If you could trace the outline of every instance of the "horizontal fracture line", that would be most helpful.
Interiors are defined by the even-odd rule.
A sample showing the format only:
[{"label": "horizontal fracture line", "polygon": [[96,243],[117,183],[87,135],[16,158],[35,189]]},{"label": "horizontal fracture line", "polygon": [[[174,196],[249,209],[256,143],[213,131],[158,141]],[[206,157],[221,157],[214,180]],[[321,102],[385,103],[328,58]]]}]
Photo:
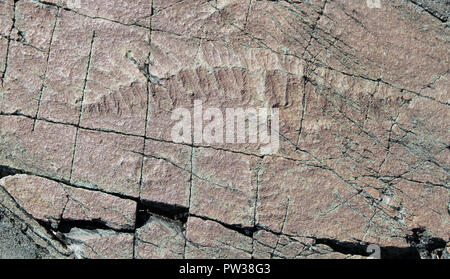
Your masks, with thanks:
[{"label": "horizontal fracture line", "polygon": [[[132,137],[141,138],[145,140],[150,140],[158,142],[168,143],[176,145],[181,145],[189,147],[209,149],[238,154],[255,157],[260,159],[264,159],[266,157],[271,157],[280,158],[291,161],[298,162],[302,163],[308,166],[315,167],[321,167],[316,165],[311,164],[307,164],[307,162],[315,161],[320,163],[321,159],[315,158],[313,155],[314,160],[301,160],[290,157],[287,157],[279,155],[268,154],[262,155],[240,151],[210,146],[206,146],[184,143],[179,143],[167,140],[161,139],[140,135],[100,128],[94,128],[86,127],[79,125],[71,123],[63,122],[56,121],[44,118],[37,118],[37,120],[45,122],[54,124],[70,126],[84,130],[116,134],[119,135]],[[4,113],[0,112],[0,116],[16,116],[28,118],[34,120],[35,117],[20,113]],[[302,150],[298,151],[306,152]],[[311,156],[308,152],[307,154]]]},{"label": "horizontal fracture line", "polygon": [[[240,151],[222,148],[218,147],[198,145],[194,144],[183,143],[179,143],[167,140],[150,137],[146,136],[123,132],[101,128],[95,128],[87,127],[71,123],[65,122],[61,122],[48,119],[44,118],[37,118],[37,120],[45,122],[54,124],[70,126],[84,130],[116,134],[119,135],[132,137],[141,138],[145,140],[150,140],[160,142],[186,146],[188,147],[210,149],[232,153],[245,155],[255,157],[262,159],[266,157],[274,157],[302,163],[308,166],[315,167],[321,167],[316,165],[306,163],[312,161],[320,163],[324,159],[320,158],[316,158],[308,153],[305,153],[311,156],[315,160],[301,160],[290,157],[287,157],[279,155],[268,154],[262,155]],[[35,117],[21,113],[4,113],[0,112],[0,116],[16,116],[28,118],[34,120]],[[305,152],[303,150],[298,151]],[[292,142],[291,144],[295,146]]]},{"label": "horizontal fracture line", "polygon": [[47,1],[35,0],[37,2],[44,5],[56,7],[60,8],[67,11],[72,12],[81,16],[89,18],[95,20],[103,20],[118,24],[120,24],[129,27],[137,27],[145,29],[150,29],[150,28],[143,25],[141,25],[137,23],[128,23],[130,24],[125,23],[112,19],[105,18],[96,16],[92,16],[84,14],[80,12],[59,4],[48,2]]},{"label": "horizontal fracture line", "polygon": [[172,165],[177,168],[190,174],[201,180],[209,183],[221,188],[225,189],[242,193],[246,198],[251,199],[251,197],[248,197],[245,193],[245,192],[234,187],[226,185],[223,185],[217,182],[209,180],[206,178],[199,175],[195,173],[191,170],[185,168],[179,165],[167,158],[160,156],[156,154],[148,154],[129,150],[131,151],[128,151],[136,154],[144,156],[143,157],[156,159],[158,160],[162,160]]},{"label": "horizontal fracture line", "polygon": [[15,39],[11,38],[8,34],[8,36],[1,34],[0,33],[0,38],[2,38],[6,40],[11,41],[22,44],[24,46],[29,47],[36,50],[37,51],[45,53],[46,51],[46,49],[42,49],[31,44],[25,42],[25,41],[19,39]]},{"label": "horizontal fracture line", "polygon": [[[367,80],[375,82],[381,82],[393,88],[398,89],[402,89],[419,97],[426,98],[444,105],[450,106],[450,103],[441,101],[434,98],[430,96],[424,95],[409,89],[403,88],[380,79],[374,79],[367,77],[363,75],[357,75],[341,71],[342,70],[335,69],[326,65],[320,64],[313,61],[308,61],[308,59],[302,57],[298,57],[295,55],[291,55],[309,63],[311,62],[315,65],[320,67],[338,72],[342,74],[354,77],[358,77]],[[134,26],[155,31],[166,32],[163,30],[153,29],[150,27],[143,26],[136,23],[134,24],[128,24],[110,19],[105,18],[86,15],[71,9],[54,3],[38,0],[36,2],[46,5],[58,7],[63,9],[80,15],[86,17],[93,19],[97,19],[109,21],[115,23],[124,25],[130,27]],[[271,49],[271,50],[281,56],[281,54]],[[175,33],[174,33],[174,35],[180,35]]]},{"label": "horizontal fracture line", "polygon": [[5,113],[1,112],[0,116],[16,116],[28,118],[34,120],[41,121],[54,124],[70,126],[81,129],[91,131],[110,133],[126,136],[141,138],[147,140],[151,140],[161,142],[187,146],[197,148],[207,148],[227,152],[246,155],[248,156],[252,156],[260,158],[264,158],[266,156],[271,156],[269,155],[261,155],[240,151],[221,148],[217,147],[200,145],[185,143],[179,143],[167,140],[161,139],[135,134],[107,129],[101,128],[95,128],[87,127],[67,122],[62,122],[40,117],[36,118],[36,117],[21,113]]},{"label": "horizontal fracture line", "polygon": [[75,183],[63,178],[58,178],[43,174],[36,172],[10,167],[6,165],[0,165],[0,167],[3,166],[7,167],[13,170],[15,174],[24,174],[43,178],[59,183],[61,183],[67,186],[74,188],[81,189],[98,192],[114,196],[123,199],[132,200],[138,202],[140,202],[138,198],[126,195],[107,191],[107,190],[102,189],[97,185],[93,185],[97,188],[92,188],[81,184]]}]

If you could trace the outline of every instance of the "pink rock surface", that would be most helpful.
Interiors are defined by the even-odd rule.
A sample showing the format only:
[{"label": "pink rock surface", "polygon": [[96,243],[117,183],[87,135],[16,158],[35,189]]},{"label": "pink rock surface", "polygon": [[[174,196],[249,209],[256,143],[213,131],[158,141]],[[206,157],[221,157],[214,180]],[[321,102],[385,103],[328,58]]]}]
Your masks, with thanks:
[{"label": "pink rock surface", "polygon": [[100,259],[130,259],[133,255],[133,234],[129,233],[117,233],[109,231],[99,230],[93,231],[78,229],[74,229],[66,234],[67,240],[70,244],[69,248],[74,251],[73,257],[77,258]]},{"label": "pink rock surface", "polygon": [[189,203],[191,183],[191,148],[187,146],[151,140],[146,140],[143,167],[142,185],[140,189],[140,197],[143,201],[147,201],[180,206],[189,207]]},{"label": "pink rock surface", "polygon": [[[379,245],[387,258],[409,247],[422,257],[444,257],[443,247],[426,252],[414,242],[434,238],[444,243],[449,241],[449,113],[450,57],[448,19],[440,4],[429,1],[380,1],[381,8],[370,8],[364,0],[253,1],[144,0],[108,1],[79,0],[17,1],[0,1],[0,184],[5,193],[34,219],[49,227],[41,231],[64,242],[75,258],[350,258],[367,257],[366,246],[371,243]],[[192,115],[195,102],[201,101],[204,109],[213,108],[225,115],[227,108],[275,108],[279,110],[279,149],[269,154],[262,152],[263,143],[198,142],[193,135],[181,144],[172,138],[172,129],[178,120],[171,118],[175,109],[185,107]]]},{"label": "pink rock surface", "polygon": [[1,111],[4,113],[21,113],[34,116],[37,112],[41,93],[42,83],[41,76],[45,75],[46,65],[46,53],[31,47],[26,46],[18,42],[11,41],[9,45],[7,68],[3,80]]},{"label": "pink rock surface", "polygon": [[184,257],[185,243],[185,239],[180,224],[169,222],[166,220],[155,217],[151,217],[144,226],[136,230],[135,251],[136,258],[145,259],[154,259],[177,258],[179,259]]},{"label": "pink rock surface", "polygon": [[10,195],[14,197],[16,201],[22,208],[36,219],[53,224],[53,226],[57,226],[68,200],[67,196],[62,185],[59,185],[53,181],[37,177],[25,175],[17,175],[3,178],[0,182],[0,186],[6,190]]},{"label": "pink rock surface", "polygon": [[193,180],[191,197],[190,212],[197,215],[209,217],[230,224],[237,224],[245,226],[250,226],[254,225],[254,211],[257,181],[256,170],[258,161],[250,156],[204,148],[194,149],[193,172]]},{"label": "pink rock surface", "polygon": [[251,255],[252,239],[237,232],[227,229],[220,224],[213,221],[204,220],[194,217],[189,219],[186,225],[187,229],[186,236],[187,240],[186,247],[186,258],[250,258]]},{"label": "pink rock surface", "polygon": [[78,124],[80,116],[81,105],[84,92],[91,45],[93,34],[93,22],[87,18],[72,12],[60,9],[53,35],[51,50],[48,55],[48,67],[45,79],[45,87],[42,93],[40,108],[38,117],[66,123]]},{"label": "pink rock surface", "polygon": [[77,221],[98,223],[115,230],[133,230],[136,217],[136,202],[131,200],[119,198],[105,193],[77,188],[53,181],[42,177],[21,174],[13,176],[7,176],[1,180],[0,185],[3,188],[11,195],[20,206],[24,210],[35,218],[46,223],[50,223],[55,229],[61,221],[66,222]]},{"label": "pink rock surface", "polygon": [[138,25],[149,26],[151,13],[151,5],[148,1],[142,0],[137,0],[119,1],[121,0],[107,1],[81,0],[49,0],[48,3],[52,3],[91,18],[102,18],[121,23],[125,25]]},{"label": "pink rock surface", "polygon": [[62,218],[68,220],[94,221],[98,220],[103,223],[108,227],[118,230],[133,230],[136,216],[136,202],[127,199],[123,199],[100,192],[96,192],[77,188],[65,187],[65,191],[69,197],[63,213]]},{"label": "pink rock surface", "polygon": [[76,128],[66,125],[37,120],[35,124],[33,120],[29,118],[21,116],[6,116],[2,115],[0,118],[0,135],[1,147],[0,151],[1,155],[0,160],[0,164],[30,172],[48,176],[55,178],[68,180],[70,176],[71,164],[73,152],[73,144],[76,134]]},{"label": "pink rock surface", "polygon": [[143,139],[135,137],[121,135],[113,133],[108,133],[95,131],[81,130],[78,135],[77,145],[75,151],[72,176],[72,182],[84,185],[87,187],[101,189],[105,191],[135,197],[139,196],[140,171],[141,173],[142,156],[136,153],[142,151]]},{"label": "pink rock surface", "polygon": [[148,97],[146,76],[139,69],[143,68],[149,54],[149,30],[142,28],[124,26],[106,21],[98,21],[94,27],[95,36],[92,40],[92,48],[89,63],[89,70],[84,94],[83,107],[81,118],[81,125],[88,127],[106,129],[140,135],[144,135]]}]

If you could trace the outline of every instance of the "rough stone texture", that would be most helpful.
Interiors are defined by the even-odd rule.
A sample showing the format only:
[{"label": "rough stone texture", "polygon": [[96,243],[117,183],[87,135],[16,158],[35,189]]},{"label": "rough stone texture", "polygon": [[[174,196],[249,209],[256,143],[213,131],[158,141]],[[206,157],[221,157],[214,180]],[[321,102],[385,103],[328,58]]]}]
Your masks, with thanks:
[{"label": "rough stone texture", "polygon": [[120,233],[102,230],[85,230],[77,228],[73,228],[70,232],[65,234],[66,240],[69,244],[69,248],[73,251],[73,256],[76,258],[101,259],[128,259],[133,257],[133,234],[129,233]]},{"label": "rough stone texture", "polygon": [[66,123],[78,124],[80,117],[80,113],[83,93],[86,85],[86,71],[87,71],[93,32],[92,28],[93,22],[87,18],[72,12],[60,9],[58,12],[58,17],[55,21],[51,50],[48,54],[47,71],[45,77],[45,85],[42,89],[41,99],[39,108],[38,117]]},{"label": "rough stone texture", "polygon": [[87,190],[65,187],[65,190],[68,196],[68,200],[61,218],[64,220],[98,221],[103,223],[108,227],[118,230],[132,230],[135,224],[136,204],[135,202],[127,199],[123,199],[100,192],[94,192]]},{"label": "rough stone texture", "polygon": [[73,150],[73,143],[76,136],[76,128],[72,126],[44,121],[36,120],[38,121],[22,116],[2,116],[0,119],[0,154],[0,165],[4,165],[18,169],[43,175],[50,176],[54,178],[70,180],[71,165]]},{"label": "rough stone texture", "polygon": [[48,0],[47,3],[52,3],[56,5],[59,5],[74,12],[90,18],[104,18],[115,22],[119,22],[128,25],[136,25],[149,26],[151,13],[151,2],[143,0],[130,0],[126,1],[116,0],[103,2],[92,0]]},{"label": "rough stone texture", "polygon": [[252,239],[249,237],[232,230],[230,230],[214,221],[198,219],[194,217],[188,219],[186,226],[186,258],[250,258],[252,249]]},{"label": "rough stone texture", "polygon": [[183,258],[185,249],[185,238],[182,231],[182,226],[178,223],[172,222],[169,220],[151,216],[145,224],[136,230],[135,245],[135,256],[139,259],[153,259],[176,258],[178,259]]},{"label": "rough stone texture", "polygon": [[147,201],[187,207],[189,206],[190,185],[191,173],[190,175],[191,163],[191,148],[187,146],[150,140],[146,140],[145,149],[146,147],[143,165],[144,172],[143,173],[140,197],[143,201]]},{"label": "rough stone texture", "polygon": [[443,22],[447,22],[450,12],[450,1],[446,0],[440,1],[418,0],[411,0],[411,1],[424,9],[428,12],[433,15],[439,19]]},{"label": "rough stone texture", "polygon": [[142,162],[142,156],[136,153],[138,152],[142,153],[143,139],[135,137],[126,136],[113,133],[106,133],[95,131],[80,130],[74,155],[73,169],[71,181],[90,187],[133,197],[139,196],[139,187]]},{"label": "rough stone texture", "polygon": [[19,220],[15,219],[11,216],[9,216],[5,213],[4,209],[0,209],[0,233],[2,237],[0,239],[0,259],[28,259],[45,258],[47,253],[45,248],[38,246],[33,240],[29,238],[24,234],[24,230],[26,230],[26,227],[21,227],[25,225]]},{"label": "rough stone texture", "polygon": [[135,28],[124,26],[106,21],[97,23],[93,28],[95,32],[95,36],[92,40],[91,58],[89,62],[89,69],[82,108],[81,125],[94,128],[100,128],[140,135],[144,135],[147,106],[146,98],[147,94],[147,85],[146,78],[138,68],[143,67],[149,52],[149,30],[141,28]]},{"label": "rough stone texture", "polygon": [[51,223],[53,227],[57,227],[68,201],[64,188],[53,181],[26,175],[17,175],[15,176],[7,176],[0,181],[0,187],[2,187],[14,198],[18,205],[19,205],[34,218],[44,222]]},{"label": "rough stone texture", "polygon": [[70,187],[64,184],[40,177],[21,174],[22,175],[8,176],[0,180],[0,185],[15,201],[20,207],[34,218],[45,223],[49,223],[53,229],[57,229],[60,222],[74,221],[83,222],[98,222],[112,229],[121,230],[133,230],[135,222],[136,208],[136,202],[126,199],[122,199],[105,193]]},{"label": "rough stone texture", "polygon": [[204,216],[218,220],[228,224],[237,224],[250,227],[254,224],[255,201],[257,178],[256,173],[257,161],[254,157],[216,150],[203,148],[194,149],[193,172],[191,195],[190,212],[197,215]]},{"label": "rough stone texture", "polygon": [[[48,258],[366,258],[368,244],[379,244],[383,258],[448,258],[450,201],[449,188],[450,151],[448,122],[450,95],[449,1],[408,0],[394,1],[380,0],[381,8],[369,8],[365,0],[260,1],[256,0],[152,0],[100,1],[88,0],[0,1],[0,258]],[[194,137],[186,143],[173,142],[171,130],[176,121],[170,117],[176,108],[192,109],[195,100],[201,100],[204,109],[215,107],[224,114],[227,108],[278,108],[280,117],[280,149],[274,154],[263,153],[263,143],[225,143],[197,142]]]}]

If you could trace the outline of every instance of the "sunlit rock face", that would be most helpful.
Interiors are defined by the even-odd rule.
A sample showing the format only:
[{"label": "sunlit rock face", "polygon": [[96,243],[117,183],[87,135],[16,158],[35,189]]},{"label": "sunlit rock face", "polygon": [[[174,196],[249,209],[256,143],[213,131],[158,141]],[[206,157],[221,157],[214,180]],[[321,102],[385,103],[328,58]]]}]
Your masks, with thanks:
[{"label": "sunlit rock face", "polygon": [[[52,1],[0,1],[0,258],[366,258],[378,250],[383,258],[448,258],[450,200],[449,191],[450,152],[448,115],[450,102],[448,1],[322,0],[292,1],[240,0],[203,1],[199,0]],[[275,148],[267,149],[267,142],[253,141],[244,134],[244,140],[227,140],[226,121],[227,109],[238,109],[273,112],[264,123],[257,117],[257,131],[264,127],[278,140]],[[184,142],[174,139],[174,129],[181,120],[172,116],[177,109],[182,109],[190,116],[182,131],[189,134]],[[223,132],[222,141],[209,141],[207,135],[211,130]],[[252,128],[251,113],[241,123],[247,132]]]}]

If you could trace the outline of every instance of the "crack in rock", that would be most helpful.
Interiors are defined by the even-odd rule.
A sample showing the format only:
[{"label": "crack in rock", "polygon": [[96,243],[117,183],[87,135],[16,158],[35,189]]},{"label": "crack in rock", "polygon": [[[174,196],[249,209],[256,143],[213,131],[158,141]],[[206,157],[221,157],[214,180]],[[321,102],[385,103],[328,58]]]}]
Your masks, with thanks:
[{"label": "crack in rock", "polygon": [[[368,258],[379,248],[381,258],[449,258],[450,158],[448,119],[450,107],[448,90],[450,86],[448,23],[450,1],[409,0],[380,2],[381,7],[362,0],[254,1],[140,0],[78,1],[33,0],[0,0],[0,256],[30,258],[280,258]],[[250,115],[235,123],[233,135],[224,129],[220,141],[220,128],[228,128],[226,111],[241,109],[251,111],[277,108],[279,121],[272,114],[266,124],[256,125],[259,132],[278,126],[270,135],[280,147],[268,155],[262,135],[255,138],[250,135],[254,123]],[[184,142],[176,141],[173,131],[182,124],[184,132],[191,131]],[[184,108],[183,123],[173,115]],[[195,114],[201,102],[203,116]],[[238,136],[241,127],[249,136]],[[215,141],[208,140],[207,134],[214,135]],[[216,112],[214,117],[205,117],[212,111]]]}]

